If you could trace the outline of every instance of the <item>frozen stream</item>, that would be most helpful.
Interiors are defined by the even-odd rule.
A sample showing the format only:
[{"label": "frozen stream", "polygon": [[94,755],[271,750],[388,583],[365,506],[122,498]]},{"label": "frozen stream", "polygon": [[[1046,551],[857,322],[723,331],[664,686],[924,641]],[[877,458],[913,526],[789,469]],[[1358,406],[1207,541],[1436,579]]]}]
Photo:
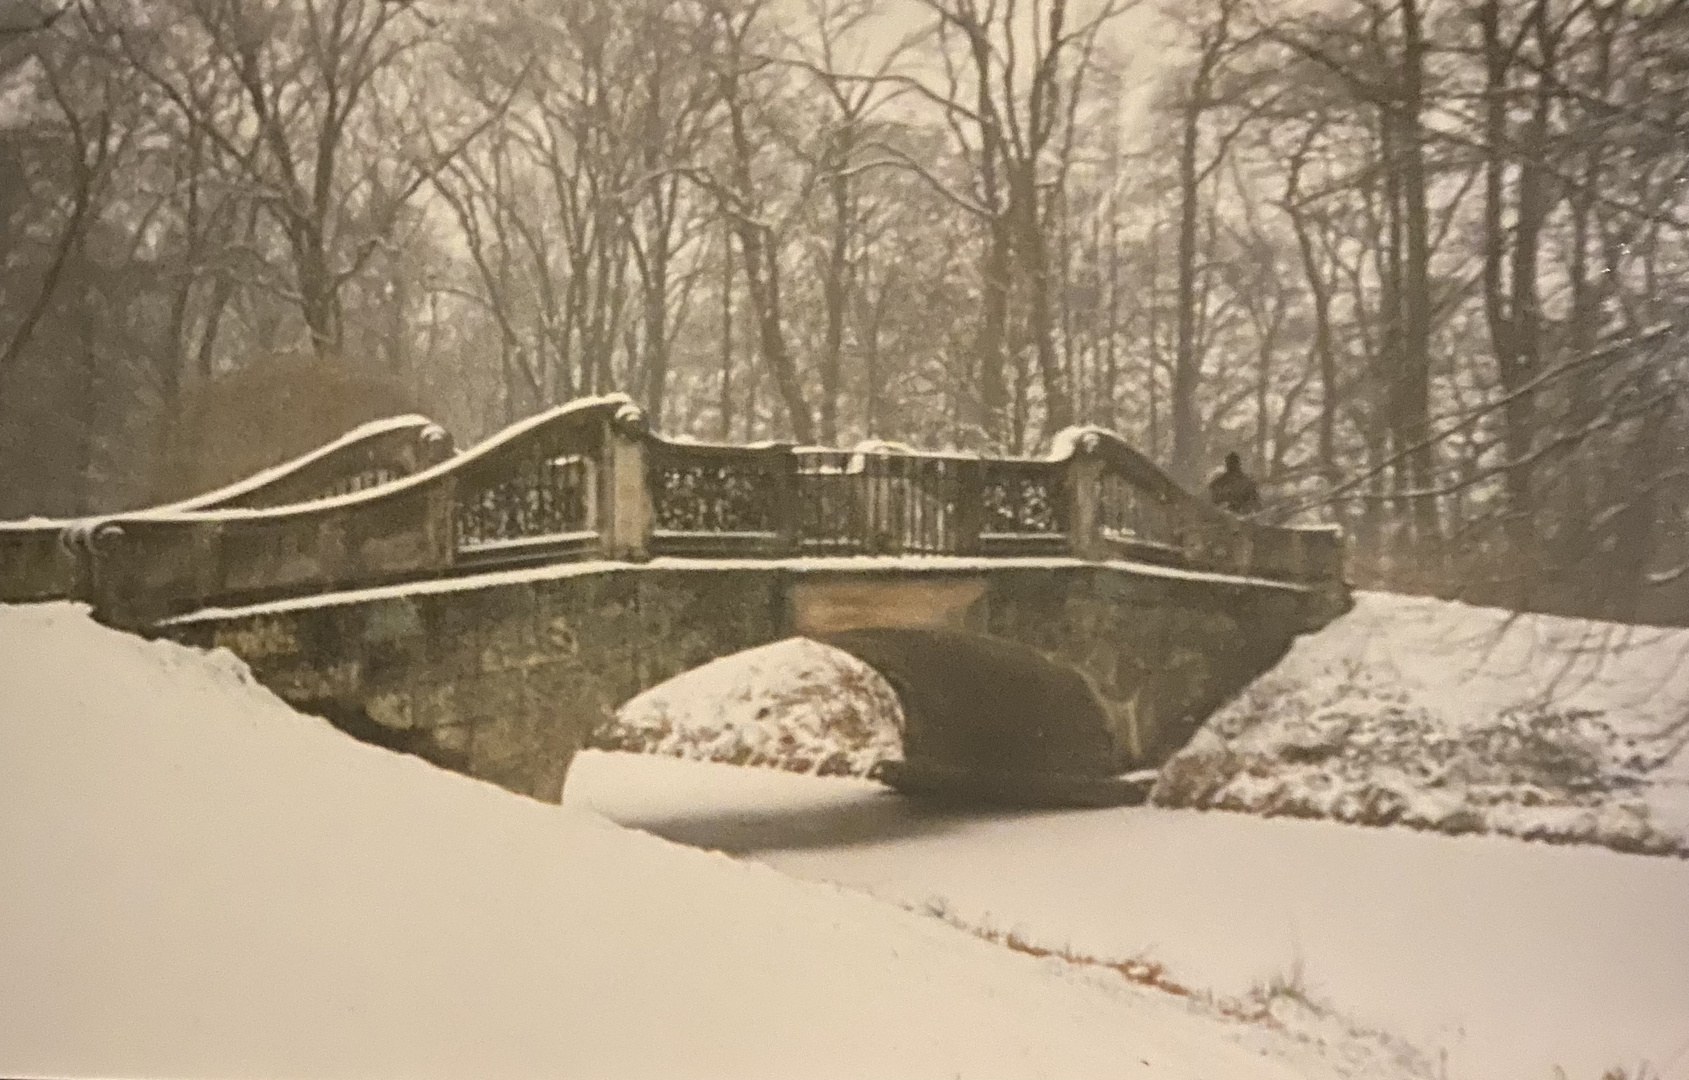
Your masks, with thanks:
[{"label": "frozen stream", "polygon": [[1650,1080],[1689,1078],[1689,861],[1489,838],[1443,836],[1239,815],[1142,809],[991,815],[923,812],[872,783],[632,755],[587,752],[572,767],[566,801],[676,841],[751,857],[798,878],[831,882],[906,906],[936,903],[967,923],[1016,930],[1033,941],[1105,958],[1144,956],[1159,960],[1184,984],[1232,995],[1300,966],[1307,991],[1360,1023],[1385,1028],[1426,1048],[1446,1050],[1449,1080],[1553,1080],[1558,1066],[1569,1080],[1598,1080],[1607,1069],[1647,1067]]}]

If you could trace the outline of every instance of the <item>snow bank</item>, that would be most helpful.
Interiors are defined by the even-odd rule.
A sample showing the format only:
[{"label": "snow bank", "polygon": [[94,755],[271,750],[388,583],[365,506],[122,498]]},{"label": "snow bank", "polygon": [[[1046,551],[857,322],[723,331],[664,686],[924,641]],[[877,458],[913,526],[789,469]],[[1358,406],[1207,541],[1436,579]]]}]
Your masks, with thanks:
[{"label": "snow bank", "polygon": [[1147,807],[1055,812],[960,813],[903,799],[869,782],[589,751],[574,763],[565,802],[694,846],[735,852],[797,877],[860,889],[886,902],[937,912],[964,925],[1014,934],[1030,945],[1117,962],[1161,963],[1171,980],[1251,1005],[1268,991],[1270,1006],[1295,1011],[1296,988],[1337,1015],[1278,1015],[1286,1036],[1324,1040],[1330,1057],[1352,1060],[1350,1075],[1371,1080],[1392,1074],[1378,1041],[1343,1034],[1351,1025],[1384,1029],[1431,1054],[1439,1080],[1598,1080],[1621,1066],[1633,1080],[1689,1080],[1689,860],[1650,858],[1593,847],[1529,844],[1498,836],[1463,836]]},{"label": "snow bank", "polygon": [[613,827],[592,813],[551,807],[357,743],[286,708],[230,657],[129,637],[97,626],[70,604],[0,608],[0,1047],[0,1075],[321,1077],[1096,1076],[1287,1078],[1320,1075],[1300,1060],[1264,1056],[1249,1025],[1219,1023],[1162,994],[1110,992],[1052,962],[1021,955],[886,904]]},{"label": "snow bank", "polygon": [[1362,592],[1353,612],[1297,642],[1283,662],[1211,718],[1195,739],[1165,767],[1151,799],[1161,805],[1212,808],[1418,827],[1448,832],[1492,832],[1548,841],[1601,843],[1627,852],[1689,853],[1689,632],[1514,613],[1425,598]]},{"label": "snow bank", "polygon": [[614,724],[596,734],[592,744],[600,748],[651,752],[696,760],[779,768],[803,773],[866,776],[878,761],[901,758],[901,710],[894,691],[876,671],[843,651],[801,637],[760,647],[699,666],[632,699],[619,710]]}]

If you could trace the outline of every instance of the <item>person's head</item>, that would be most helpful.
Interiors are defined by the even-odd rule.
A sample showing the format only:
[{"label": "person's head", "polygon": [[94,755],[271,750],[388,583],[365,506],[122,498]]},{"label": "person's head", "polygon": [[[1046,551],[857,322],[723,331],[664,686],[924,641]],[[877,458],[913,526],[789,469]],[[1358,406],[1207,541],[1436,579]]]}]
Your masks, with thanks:
[{"label": "person's head", "polygon": [[1224,461],[1225,469],[1230,472],[1236,472],[1241,471],[1241,459],[1238,453],[1234,451],[1226,454]]}]

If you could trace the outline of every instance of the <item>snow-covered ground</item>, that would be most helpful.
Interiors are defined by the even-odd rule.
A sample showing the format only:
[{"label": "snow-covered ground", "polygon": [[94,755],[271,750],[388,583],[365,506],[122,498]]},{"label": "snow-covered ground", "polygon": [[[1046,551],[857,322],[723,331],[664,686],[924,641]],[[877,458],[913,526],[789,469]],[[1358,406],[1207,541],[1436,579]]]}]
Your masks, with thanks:
[{"label": "snow-covered ground", "polygon": [[[0,1075],[226,1077],[1034,1077],[1292,1078],[1424,1076],[1380,1044],[1299,1014],[1288,997],[1252,1020],[1228,1019],[1210,1004],[1131,983],[1108,971],[1029,955],[867,896],[623,829],[584,809],[549,807],[354,741],[288,708],[254,683],[237,660],[103,630],[69,604],[0,609]],[[765,773],[811,784],[862,783]]]},{"label": "snow-covered ground", "polygon": [[[103,630],[71,604],[0,608],[0,1075],[339,1076],[1090,1076],[1528,1080],[1595,1080],[1618,1066],[1653,1080],[1689,1080],[1689,860],[1520,841],[1161,808],[982,815],[924,809],[861,779],[588,751],[576,763],[564,808],[547,807],[351,740],[257,688],[238,661]],[[1309,639],[1209,727],[1226,752],[1192,748],[1219,792],[1275,781],[1297,791],[1388,778],[1411,804],[1451,790],[1493,830],[1534,811],[1563,815],[1632,802],[1664,833],[1685,778],[1672,730],[1688,701],[1681,632],[1635,631],[1623,650],[1583,648],[1615,627],[1522,619],[1432,602],[1364,595],[1354,614]],[[860,770],[895,752],[896,705],[866,669],[810,643],[786,643],[704,668],[632,702],[604,741],[824,774]],[[1415,739],[1437,748],[1437,771],[1416,764]],[[1508,722],[1570,710],[1571,724]],[[1344,740],[1317,739],[1345,716]]]},{"label": "snow-covered ground", "polygon": [[703,666],[640,694],[618,710],[616,721],[592,740],[599,748],[633,750],[698,760],[773,767],[822,775],[867,775],[876,762],[901,757],[899,704],[891,687],[872,668],[840,650],[805,639],[792,639],[748,650]]},{"label": "snow-covered ground", "polygon": [[[937,906],[953,919],[1104,959],[1146,957],[1163,963],[1173,979],[1236,996],[1300,967],[1311,991],[1345,1013],[1446,1053],[1449,1077],[1598,1077],[1614,1066],[1689,1079],[1689,864],[1590,848],[1525,844],[1495,836],[1445,836],[1172,810],[988,816],[923,813],[872,784],[588,754],[572,775],[569,800],[685,843],[743,853],[798,876],[848,885],[909,907]],[[1420,598],[1362,592],[1353,612],[1297,642],[1285,660],[1214,717],[1165,771],[1153,797],[1161,807],[1225,808],[1258,814],[1597,844],[1627,852],[1689,853],[1689,632],[1528,615]],[[744,760],[743,746],[758,747],[758,759],[804,773],[828,756],[825,706],[860,721],[839,744],[860,777],[879,756],[894,757],[897,716],[874,679],[813,643],[792,641],[727,658],[666,683],[626,705],[609,746],[641,747],[697,761]],[[777,733],[796,726],[804,752],[783,760]]]},{"label": "snow-covered ground", "polygon": [[1558,1067],[1572,1080],[1596,1080],[1616,1066],[1659,1080],[1689,1080],[1689,862],[1582,847],[1530,844],[1503,837],[1461,836],[1156,808],[984,814],[924,809],[864,779],[815,777],[653,757],[587,752],[574,765],[565,802],[691,845],[736,853],[800,878],[844,885],[916,910],[938,910],[962,924],[1013,932],[1032,944],[1107,960],[1138,959],[1162,963],[1172,980],[1229,998],[1276,982],[1301,983],[1307,995],[1364,1027],[1383,1028],[1424,1049],[1445,1080],[1555,1080]]},{"label": "snow-covered ground", "polygon": [[1162,805],[1203,807],[1418,827],[1453,833],[1486,831],[1542,840],[1602,843],[1626,851],[1689,854],[1689,630],[1652,628],[1509,612],[1425,598],[1362,592],[1352,612],[1297,642],[1283,662],[1209,720],[1200,734],[1165,769],[1151,799]]},{"label": "snow-covered ground", "polygon": [[[1353,611],[1296,643],[1284,661],[1215,715],[1165,770],[1151,798],[1160,805],[1403,825],[1451,833],[1494,832],[1533,839],[1599,843],[1626,851],[1689,854],[1689,631],[1527,615],[1431,599],[1362,592]],[[596,744],[607,749],[639,749],[697,760],[768,764],[797,771],[867,775],[876,761],[899,756],[896,698],[871,670],[836,650],[795,639],[717,660],[630,701]]]}]

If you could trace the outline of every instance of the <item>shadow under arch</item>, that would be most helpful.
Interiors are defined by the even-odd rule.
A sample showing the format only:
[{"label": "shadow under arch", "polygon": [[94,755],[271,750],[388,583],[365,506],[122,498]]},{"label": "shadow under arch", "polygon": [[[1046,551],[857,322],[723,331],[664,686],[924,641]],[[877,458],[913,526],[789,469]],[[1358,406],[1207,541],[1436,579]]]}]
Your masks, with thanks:
[{"label": "shadow under arch", "polygon": [[[881,761],[869,775],[904,793],[949,802],[1020,806],[1117,804],[1140,801],[1146,789],[1142,783],[1124,783],[1111,774],[1110,764],[1117,756],[1107,708],[1082,673],[1023,644],[955,628],[913,627],[867,627],[827,633],[809,633],[772,644],[807,640],[851,656],[886,681],[899,706],[902,761]],[[618,750],[643,748],[638,737],[620,737],[614,721],[587,737],[587,748]],[[747,745],[733,745],[725,762],[733,764],[778,765],[756,757]],[[859,753],[865,732],[840,730],[840,755]],[[762,707],[816,708],[816,704],[776,699]],[[693,671],[728,658],[719,657],[687,669]],[[768,645],[729,654],[739,657]],[[795,754],[814,753],[814,748],[798,748]],[[866,699],[857,708],[873,708]]]},{"label": "shadow under arch", "polygon": [[958,629],[889,627],[856,629],[820,635],[815,639],[857,657],[882,675],[896,692],[904,712],[904,761],[883,763],[874,776],[904,793],[952,801],[1024,806],[1062,805],[1095,806],[1140,803],[1149,791],[1142,778],[1117,777],[1110,768],[1117,755],[1107,707],[1081,672],[1020,643]]}]

